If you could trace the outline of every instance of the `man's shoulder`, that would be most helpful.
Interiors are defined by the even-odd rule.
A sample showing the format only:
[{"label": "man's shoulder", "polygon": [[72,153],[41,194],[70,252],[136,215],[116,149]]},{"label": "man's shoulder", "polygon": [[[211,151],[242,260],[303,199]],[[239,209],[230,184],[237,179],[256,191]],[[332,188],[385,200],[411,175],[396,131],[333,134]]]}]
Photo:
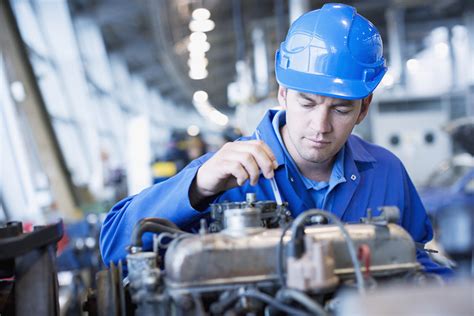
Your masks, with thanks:
[{"label": "man's shoulder", "polygon": [[377,165],[381,167],[401,167],[402,165],[401,161],[397,156],[387,149],[383,147],[369,142],[355,135],[351,135],[348,140],[349,145],[351,148],[355,160],[373,162]]}]

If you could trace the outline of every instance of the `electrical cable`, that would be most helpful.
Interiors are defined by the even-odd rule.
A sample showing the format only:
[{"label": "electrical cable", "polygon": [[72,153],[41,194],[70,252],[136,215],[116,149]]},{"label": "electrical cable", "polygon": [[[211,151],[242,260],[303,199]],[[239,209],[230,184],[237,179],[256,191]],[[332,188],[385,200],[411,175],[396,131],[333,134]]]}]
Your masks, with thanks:
[{"label": "electrical cable", "polygon": [[192,296],[196,312],[198,313],[195,313],[199,316],[205,316],[206,314],[204,308],[203,303],[199,294],[193,293]]},{"label": "electrical cable", "polygon": [[212,304],[211,303],[210,310],[211,314],[216,314],[220,315],[225,313],[223,312],[228,309],[228,307],[236,301],[239,297],[240,296],[238,292],[234,292],[232,293],[231,293],[227,296]]},{"label": "electrical cable", "polygon": [[286,233],[293,223],[291,222],[284,227],[281,235],[277,249],[277,271],[279,279],[280,282],[282,287],[286,287],[286,282],[283,270],[284,261],[283,250],[284,247],[283,242],[284,237]]},{"label": "electrical cable", "polygon": [[240,295],[238,296],[249,297],[254,298],[264,302],[265,303],[290,315],[306,316],[311,315],[303,311],[286,305],[280,302],[273,298],[269,295],[253,289],[249,289],[244,292],[240,293]]},{"label": "electrical cable", "polygon": [[321,305],[312,299],[302,292],[294,289],[286,288],[282,288],[277,294],[277,298],[290,298],[304,306],[308,310],[316,315],[320,315],[325,316],[328,314]]},{"label": "electrical cable", "polygon": [[358,260],[354,244],[349,234],[345,228],[343,223],[333,214],[323,210],[315,209],[311,209],[299,215],[292,223],[291,228],[291,241],[293,241],[298,233],[299,229],[304,229],[305,220],[308,216],[319,215],[325,216],[332,220],[340,229],[342,233],[344,238],[352,261],[354,266],[354,272],[356,277],[357,283],[357,287],[360,294],[365,294],[365,285],[359,261]]}]

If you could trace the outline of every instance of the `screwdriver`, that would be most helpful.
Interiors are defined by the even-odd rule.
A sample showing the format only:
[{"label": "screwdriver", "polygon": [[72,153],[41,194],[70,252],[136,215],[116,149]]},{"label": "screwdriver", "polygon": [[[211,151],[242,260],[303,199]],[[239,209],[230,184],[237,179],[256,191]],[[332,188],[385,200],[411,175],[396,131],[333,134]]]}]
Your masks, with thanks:
[{"label": "screwdriver", "polygon": [[[278,206],[282,206],[283,203],[282,200],[276,181],[274,177],[273,177],[269,179],[276,202]],[[255,133],[256,135],[256,139],[258,140],[262,140],[260,134],[259,130],[257,129]]]}]

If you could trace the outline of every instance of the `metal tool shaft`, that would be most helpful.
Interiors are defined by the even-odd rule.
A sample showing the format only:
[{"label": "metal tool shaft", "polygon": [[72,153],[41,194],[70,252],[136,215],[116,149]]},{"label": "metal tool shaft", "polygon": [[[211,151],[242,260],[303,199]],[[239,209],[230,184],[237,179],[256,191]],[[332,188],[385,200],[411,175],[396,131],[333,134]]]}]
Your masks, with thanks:
[{"label": "metal tool shaft", "polygon": [[[277,185],[276,181],[274,177],[273,177],[269,179],[272,189],[277,205],[281,206],[283,203],[281,195]],[[256,133],[256,139],[258,140],[262,140],[260,134],[259,130],[256,130],[255,135]]]}]

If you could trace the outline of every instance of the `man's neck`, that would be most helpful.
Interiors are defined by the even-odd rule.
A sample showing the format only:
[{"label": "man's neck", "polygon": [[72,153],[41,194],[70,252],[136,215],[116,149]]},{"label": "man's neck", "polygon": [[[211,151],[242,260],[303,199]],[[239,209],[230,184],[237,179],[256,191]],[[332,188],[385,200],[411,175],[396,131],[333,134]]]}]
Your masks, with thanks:
[{"label": "man's neck", "polygon": [[303,159],[298,152],[294,146],[290,138],[286,125],[284,125],[280,131],[284,144],[297,166],[302,175],[311,180],[320,182],[321,181],[329,181],[332,172],[332,168],[336,157],[335,156],[328,160],[323,162],[313,162]]}]

